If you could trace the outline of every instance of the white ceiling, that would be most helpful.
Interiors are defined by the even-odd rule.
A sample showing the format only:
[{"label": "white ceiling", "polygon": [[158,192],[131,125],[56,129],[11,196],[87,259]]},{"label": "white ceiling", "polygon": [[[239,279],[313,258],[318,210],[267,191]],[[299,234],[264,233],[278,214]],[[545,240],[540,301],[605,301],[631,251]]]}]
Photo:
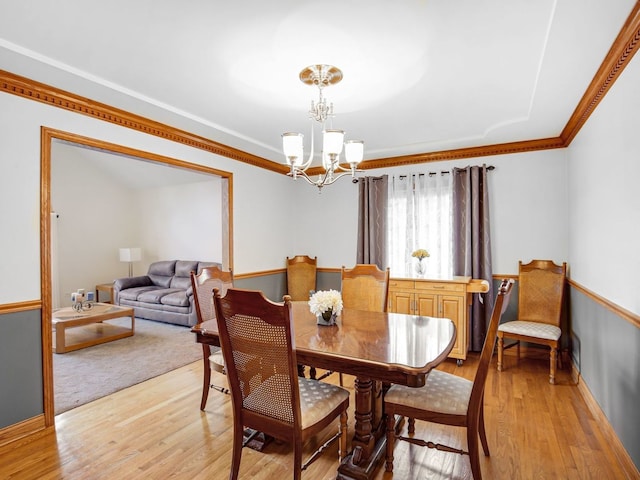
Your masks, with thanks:
[{"label": "white ceiling", "polygon": [[317,99],[317,90],[298,81],[298,73],[306,66],[318,63],[332,64],[343,70],[344,80],[324,92],[335,108],[334,128],[345,129],[347,138],[365,140],[365,160],[559,136],[633,7],[634,0],[410,0],[402,1],[368,0],[276,0],[217,1],[209,0],[57,0],[25,0],[4,3],[0,17],[0,68],[102,102],[175,126],[281,164],[281,132],[299,131],[308,135],[310,125],[307,114],[311,99]]}]

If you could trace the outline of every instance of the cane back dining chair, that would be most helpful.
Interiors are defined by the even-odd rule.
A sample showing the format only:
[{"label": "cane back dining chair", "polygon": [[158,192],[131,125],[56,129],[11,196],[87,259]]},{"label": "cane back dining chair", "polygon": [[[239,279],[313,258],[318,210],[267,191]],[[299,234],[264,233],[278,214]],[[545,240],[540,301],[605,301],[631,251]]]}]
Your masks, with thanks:
[{"label": "cane back dining chair", "polygon": [[[534,260],[526,264],[519,262],[518,297],[518,316],[516,320],[503,323],[498,327],[498,371],[502,371],[504,367],[503,349],[516,345],[517,351],[517,360],[520,356],[520,341],[545,345],[550,348],[550,366],[549,383],[555,384],[556,369],[559,357],[557,353],[562,331],[560,327],[566,275],[566,261],[559,265],[549,260]],[[504,347],[504,338],[515,340],[510,346]]]},{"label": "cane back dining chair", "polygon": [[[233,286],[233,275],[232,270],[225,271],[216,266],[203,267],[200,273],[191,272],[191,280],[198,323],[215,319],[215,314],[213,302],[213,289],[218,288],[223,294],[226,293],[227,289]],[[203,344],[203,352],[205,364],[204,372],[202,396],[200,409],[204,410],[207,402],[209,390],[212,389],[229,394],[227,386],[219,386],[211,383],[211,370],[224,375],[225,373],[223,356],[220,349],[216,349],[212,352],[209,346]]]},{"label": "cane back dining chair", "polygon": [[315,291],[316,287],[317,257],[312,258],[306,255],[298,255],[291,258],[287,257],[286,261],[287,273],[287,293],[291,298],[292,301],[304,301],[309,299],[311,291]]},{"label": "cane back dining chair", "polygon": [[[393,471],[393,458],[394,443],[396,439],[403,440],[416,445],[459,454],[469,454],[473,480],[481,480],[478,444],[479,436],[485,456],[489,456],[489,450],[485,431],[483,402],[486,377],[496,341],[496,333],[500,319],[508,305],[514,280],[503,279],[499,288],[475,375],[473,381],[438,370],[433,370],[428,374],[426,383],[423,387],[415,388],[399,385],[392,385],[384,397],[384,403],[387,420],[386,472]],[[468,452],[463,450],[413,437],[402,437],[396,431],[395,415],[405,416],[409,418],[408,432],[412,435],[415,431],[415,420],[466,428]]]},{"label": "cane back dining chair", "polygon": [[[349,392],[343,388],[314,380],[298,377],[296,355],[292,338],[290,297],[285,294],[283,303],[273,303],[259,291],[230,288],[224,298],[216,288],[214,298],[219,335],[227,370],[227,376],[231,392],[233,412],[233,453],[229,478],[233,480],[238,477],[243,445],[243,429],[247,427],[293,444],[294,450],[294,479],[300,479],[302,473],[330,444],[339,439],[339,460],[346,454],[347,436],[347,411],[349,403]],[[302,459],[303,444],[310,437],[317,434],[340,417],[338,432],[325,443],[303,464]]]},{"label": "cane back dining chair", "polygon": [[387,312],[387,307],[389,280],[389,267],[381,271],[376,264],[357,264],[354,268],[348,269],[343,266],[341,270],[341,292],[344,308],[369,311],[383,312]]}]

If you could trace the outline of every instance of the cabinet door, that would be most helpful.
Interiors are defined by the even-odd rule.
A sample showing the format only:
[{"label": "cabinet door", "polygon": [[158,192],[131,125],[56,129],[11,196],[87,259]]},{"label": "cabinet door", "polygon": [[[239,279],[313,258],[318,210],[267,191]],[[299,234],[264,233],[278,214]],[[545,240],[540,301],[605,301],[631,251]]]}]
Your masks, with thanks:
[{"label": "cabinet door", "polygon": [[456,327],[457,334],[455,344],[449,356],[455,358],[466,359],[466,346],[467,342],[466,337],[466,326],[461,324],[465,318],[464,312],[465,304],[465,300],[464,296],[454,295],[441,295],[439,298],[439,314],[438,316],[451,319]]},{"label": "cabinet door", "polygon": [[423,316],[440,317],[438,306],[438,296],[434,294],[424,293],[417,293],[416,296],[416,300],[417,306],[415,314]]},{"label": "cabinet door", "polygon": [[390,301],[389,302],[389,311],[393,313],[412,314],[412,308],[413,294],[408,292],[396,291],[390,291],[389,294]]}]

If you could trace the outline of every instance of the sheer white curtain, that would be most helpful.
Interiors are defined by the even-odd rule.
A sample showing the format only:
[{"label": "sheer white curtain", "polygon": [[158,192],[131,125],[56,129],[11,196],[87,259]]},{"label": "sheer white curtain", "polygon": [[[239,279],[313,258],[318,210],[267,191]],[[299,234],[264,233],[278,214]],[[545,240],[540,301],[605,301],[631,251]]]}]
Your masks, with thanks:
[{"label": "sheer white curtain", "polygon": [[431,256],[424,260],[426,271],[425,277],[429,278],[448,277],[452,275],[452,198],[451,175],[447,173],[438,173],[434,174],[417,174],[394,176],[389,183],[388,240],[388,257],[391,277],[413,277],[417,260],[410,255],[417,249],[426,249]]}]

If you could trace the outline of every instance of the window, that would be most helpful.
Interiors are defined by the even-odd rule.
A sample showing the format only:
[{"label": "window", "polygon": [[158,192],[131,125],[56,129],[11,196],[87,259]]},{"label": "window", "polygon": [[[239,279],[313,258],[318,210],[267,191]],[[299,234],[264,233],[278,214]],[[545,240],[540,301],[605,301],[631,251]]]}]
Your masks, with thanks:
[{"label": "window", "polygon": [[391,277],[415,277],[416,259],[411,256],[412,252],[418,249],[425,249],[431,255],[424,260],[426,267],[425,276],[431,278],[450,277],[452,272],[452,196],[451,175],[447,173],[403,175],[392,177],[389,184],[388,233],[388,257]]}]

